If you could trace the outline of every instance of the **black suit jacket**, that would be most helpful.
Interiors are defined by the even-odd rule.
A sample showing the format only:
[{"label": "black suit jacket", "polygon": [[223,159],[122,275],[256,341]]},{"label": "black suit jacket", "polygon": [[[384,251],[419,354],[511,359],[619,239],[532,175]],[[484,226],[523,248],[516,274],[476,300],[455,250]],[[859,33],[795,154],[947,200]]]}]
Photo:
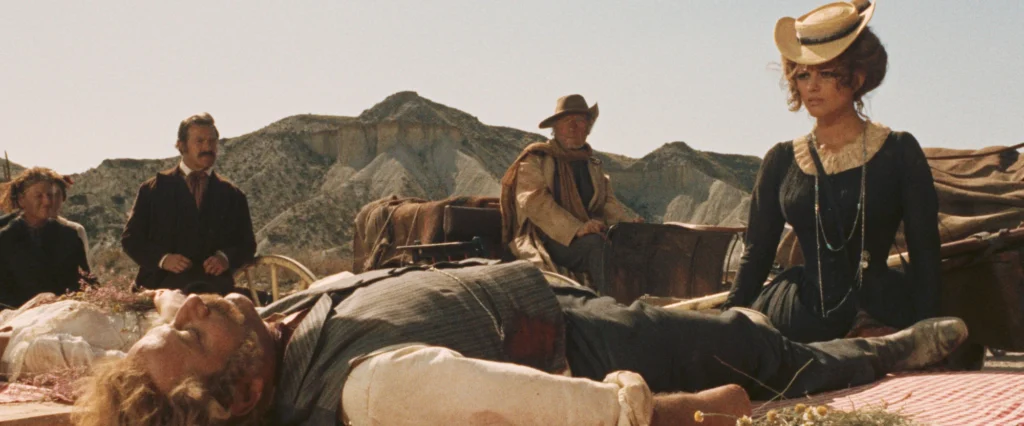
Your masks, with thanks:
[{"label": "black suit jacket", "polygon": [[80,270],[89,271],[83,244],[74,228],[50,220],[40,229],[42,245],[38,247],[32,243],[29,227],[19,215],[0,231],[0,303],[16,308],[41,292],[52,292],[59,295],[80,289]]},{"label": "black suit jacket", "polygon": [[[215,173],[210,175],[201,210],[196,207],[194,199],[180,171],[176,167],[159,173],[142,184],[120,240],[124,250],[140,267],[135,284],[148,288],[174,288],[192,292],[214,292],[225,294],[233,288],[232,271],[254,259],[256,246],[247,199],[241,190]],[[190,259],[192,267],[179,275],[160,269],[158,263],[166,254],[180,254]],[[230,270],[217,277],[206,274],[203,269],[203,262],[218,251],[222,251],[229,258]]]}]

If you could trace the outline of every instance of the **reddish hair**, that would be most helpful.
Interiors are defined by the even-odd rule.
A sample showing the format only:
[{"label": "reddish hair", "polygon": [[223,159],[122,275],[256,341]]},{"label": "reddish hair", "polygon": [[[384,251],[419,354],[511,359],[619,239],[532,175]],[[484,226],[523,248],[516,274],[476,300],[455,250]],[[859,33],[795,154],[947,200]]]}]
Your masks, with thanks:
[{"label": "reddish hair", "polygon": [[[841,71],[840,83],[854,90],[853,97],[856,108],[859,114],[863,116],[863,97],[881,84],[885,77],[887,70],[887,52],[878,38],[868,26],[861,33],[845,51],[834,59],[824,64],[813,66],[817,68],[836,68]],[[797,89],[796,76],[801,65],[783,57],[783,76],[788,89],[788,97],[787,102],[790,111],[797,111],[804,105]],[[858,72],[864,76],[864,80],[860,87],[855,87],[855,76]]]}]

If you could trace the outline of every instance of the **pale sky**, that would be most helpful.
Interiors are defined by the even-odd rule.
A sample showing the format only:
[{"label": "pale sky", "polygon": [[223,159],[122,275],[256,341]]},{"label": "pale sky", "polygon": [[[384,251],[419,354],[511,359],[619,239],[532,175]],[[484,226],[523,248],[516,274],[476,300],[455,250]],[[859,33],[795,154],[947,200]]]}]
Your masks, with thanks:
[{"label": "pale sky", "polygon": [[[194,112],[212,112],[224,137],[243,135],[287,116],[304,113],[355,116],[396,91],[414,90],[426,98],[476,115],[483,123],[537,131],[537,123],[552,112],[557,97],[576,92],[601,105],[601,117],[589,141],[598,149],[639,158],[667,142],[684,141],[701,150],[762,156],[772,144],[808,132],[812,123],[803,112],[787,112],[771,32],[778,17],[800,15],[821,4],[823,0],[563,1],[424,1],[66,2],[0,0],[0,149],[21,165],[46,165],[64,173],[86,171],[107,158],[162,158],[172,156],[177,122]],[[1024,0],[880,0],[871,25],[888,49],[890,73],[868,101],[870,117],[893,128],[912,132],[923,145],[962,148],[1015,144],[1024,140]]]}]

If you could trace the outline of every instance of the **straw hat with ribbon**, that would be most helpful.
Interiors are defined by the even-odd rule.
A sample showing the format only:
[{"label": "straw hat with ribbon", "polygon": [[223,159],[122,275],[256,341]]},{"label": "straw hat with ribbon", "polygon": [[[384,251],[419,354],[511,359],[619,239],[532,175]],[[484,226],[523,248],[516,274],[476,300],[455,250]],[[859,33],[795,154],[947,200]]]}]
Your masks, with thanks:
[{"label": "straw hat with ribbon", "polygon": [[817,8],[798,18],[784,17],[777,22],[774,33],[775,43],[783,57],[801,65],[818,65],[829,61],[837,57],[848,48],[868,24],[875,10],[875,3],[867,0],[854,0],[850,2],[835,2]]},{"label": "straw hat with ribbon", "polygon": [[572,94],[558,99],[556,104],[555,113],[541,122],[540,121],[539,128],[551,128],[556,120],[568,114],[584,114],[588,116],[592,127],[596,120],[599,114],[599,109],[597,103],[592,106],[588,106],[586,101],[583,96],[576,94]]}]

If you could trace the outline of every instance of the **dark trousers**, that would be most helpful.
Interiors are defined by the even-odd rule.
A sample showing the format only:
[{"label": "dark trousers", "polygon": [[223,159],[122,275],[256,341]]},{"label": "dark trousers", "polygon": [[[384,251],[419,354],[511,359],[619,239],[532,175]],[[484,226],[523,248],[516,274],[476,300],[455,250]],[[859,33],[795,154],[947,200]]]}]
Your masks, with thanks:
[{"label": "dark trousers", "polygon": [[769,399],[782,392],[788,397],[870,383],[885,374],[877,357],[863,339],[851,339],[809,344],[791,342],[773,328],[755,323],[741,313],[729,311],[717,316],[686,311],[671,311],[638,302],[626,307],[607,297],[595,297],[577,289],[555,288],[566,319],[567,356],[573,375],[601,381],[611,371],[626,370],[640,373],[654,392],[698,391],[726,384],[737,384],[743,387],[756,399]]},{"label": "dark trousers", "polygon": [[[860,308],[882,323],[898,329],[906,328],[921,319],[914,312],[912,291],[902,273],[887,269],[865,281],[862,288],[846,297],[843,302],[826,302],[826,310],[830,310],[828,317],[822,316],[820,291],[816,277],[809,276],[804,266],[795,266],[778,275],[761,293],[750,308],[766,314],[774,326],[786,337],[796,342],[819,342],[844,337],[851,329]],[[832,299],[840,299],[844,291]]]},{"label": "dark trousers", "polygon": [[179,274],[170,273],[168,272],[155,288],[177,289],[186,294],[218,293],[216,294],[226,295],[234,289],[234,283],[232,275],[233,270],[228,270],[218,276],[208,275],[203,269],[202,264],[193,264],[191,268]]},{"label": "dark trousers", "polygon": [[594,288],[604,295],[607,291],[607,283],[605,277],[605,260],[607,241],[600,234],[590,234],[574,239],[568,247],[543,236],[544,246],[554,263],[575,272],[587,272]]}]

